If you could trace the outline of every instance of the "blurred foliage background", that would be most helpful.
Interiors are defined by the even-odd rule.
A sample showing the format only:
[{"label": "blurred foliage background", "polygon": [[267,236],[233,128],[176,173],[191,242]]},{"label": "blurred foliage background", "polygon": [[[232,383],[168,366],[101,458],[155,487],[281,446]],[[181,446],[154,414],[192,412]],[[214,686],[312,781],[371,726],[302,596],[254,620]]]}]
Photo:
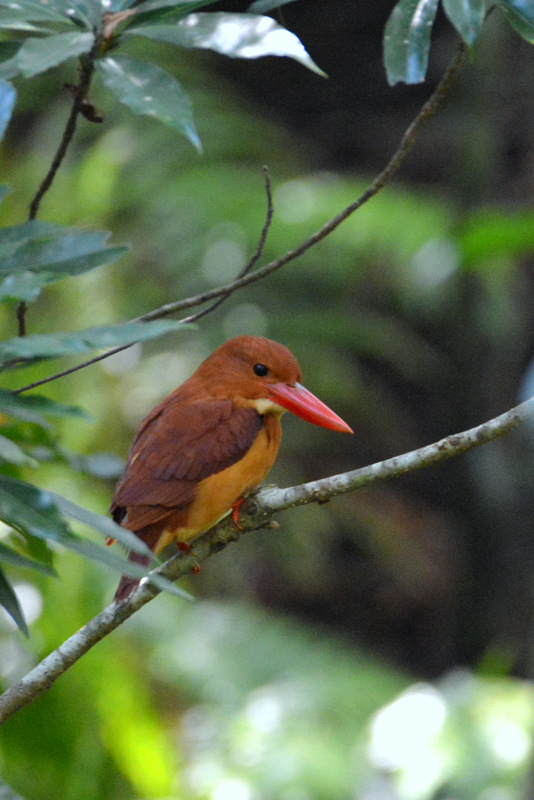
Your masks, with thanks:
[{"label": "blurred foliage background", "polygon": [[[209,561],[184,586],[198,599],[194,604],[161,596],[85,656],[46,695],[8,721],[0,732],[0,769],[7,798],[243,800],[413,800],[432,798],[499,800],[532,796],[534,559],[532,500],[534,458],[532,433],[525,429],[448,463],[321,505],[279,515],[280,531],[252,534]],[[283,450],[269,479],[284,486],[366,465],[484,421],[533,394],[534,107],[532,50],[494,14],[447,101],[421,138],[398,179],[318,247],[262,283],[239,292],[193,331],[145,344],[45,387],[48,397],[85,407],[94,421],[66,420],[57,425],[62,448],[93,459],[94,476],[73,473],[68,465],[53,463],[25,471],[28,479],[104,514],[135,427],[151,406],[182,381],[217,344],[238,333],[265,334],[291,347],[301,364],[306,384],[353,425],[355,437],[341,437],[286,418]],[[391,154],[408,123],[439,78],[452,52],[454,33],[441,17],[437,21],[428,79],[424,86],[387,88],[381,61],[381,36],[392,1],[328,0],[301,0],[283,7],[282,20],[330,77],[326,81],[287,59],[235,62],[218,56],[132,43],[130,53],[153,57],[189,88],[204,152],[200,157],[186,140],[148,119],[132,117],[95,84],[91,99],[106,116],[101,126],[84,122],[39,216],[46,221],[112,230],[114,243],[130,243],[131,251],[118,262],[49,288],[30,310],[30,333],[118,322],[231,279],[254,250],[266,214],[262,166],[270,166],[276,214],[263,259],[274,258],[299,242],[355,197]],[[0,619],[0,677],[6,688],[111,600],[117,576],[60,549],[54,558],[59,580],[11,570],[32,631],[27,642],[5,616]],[[73,81],[73,66],[20,83],[17,110],[0,153],[2,180],[13,187],[2,206],[2,225],[20,223],[61,135],[71,101],[62,84]],[[16,334],[14,308],[2,308],[2,337]],[[51,373],[50,362],[25,370],[24,383]],[[20,386],[21,373],[6,373],[4,387]],[[234,0],[220,8],[243,11],[247,4]]]}]

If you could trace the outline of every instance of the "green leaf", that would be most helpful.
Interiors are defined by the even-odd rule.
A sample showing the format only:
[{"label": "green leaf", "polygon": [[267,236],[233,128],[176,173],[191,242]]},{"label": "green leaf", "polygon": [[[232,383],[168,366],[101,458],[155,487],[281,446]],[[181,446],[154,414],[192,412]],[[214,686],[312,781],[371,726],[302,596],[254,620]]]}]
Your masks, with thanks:
[{"label": "green leaf", "polygon": [[0,461],[7,462],[18,466],[25,465],[29,465],[34,467],[38,466],[38,462],[29,456],[13,441],[9,438],[0,434]]},{"label": "green leaf", "polygon": [[0,413],[7,415],[48,428],[49,424],[44,415],[62,418],[73,417],[86,420],[92,419],[82,408],[61,404],[39,395],[16,394],[8,390],[0,389]]},{"label": "green leaf", "polygon": [[10,120],[16,97],[16,93],[14,88],[11,84],[4,80],[0,80],[0,141],[3,137],[7,126]]},{"label": "green leaf", "polygon": [[263,14],[274,9],[290,3],[295,1],[293,0],[256,0],[248,7],[248,13]]},{"label": "green leaf", "polygon": [[15,275],[9,275],[0,282],[0,302],[8,299],[21,300],[27,303],[34,302],[39,296],[43,287],[58,280],[57,274],[43,272],[36,274],[29,272],[21,272]]},{"label": "green leaf", "polygon": [[29,638],[29,632],[17,597],[11,585],[3,572],[0,568],[0,603],[5,609],[22,632]]},{"label": "green leaf", "polygon": [[443,0],[443,8],[449,19],[456,29],[468,47],[472,47],[477,39],[481,31],[485,16],[485,0]]},{"label": "green leaf", "polygon": [[94,41],[94,34],[87,32],[76,32],[55,34],[41,38],[31,37],[24,42],[14,59],[22,75],[27,78],[56,66],[69,58],[86,53],[92,48]]},{"label": "green leaf", "polygon": [[324,76],[325,74],[313,61],[296,35],[281,26],[270,17],[250,14],[216,13],[203,12],[191,14],[179,21],[174,25],[131,26],[125,30],[123,35],[138,35],[187,48],[195,48],[210,49],[230,57],[251,59],[266,56],[286,56],[294,59],[313,71]]},{"label": "green leaf", "polygon": [[531,0],[497,0],[497,2],[510,25],[520,36],[530,43],[534,43],[534,7]]},{"label": "green leaf", "polygon": [[158,337],[168,332],[184,329],[188,326],[178,321],[160,320],[152,322],[135,322],[109,326],[96,327],[70,333],[47,334],[13,338],[0,343],[0,363],[5,364],[15,361],[32,361],[38,359],[49,358],[82,353],[88,350],[121,346]]},{"label": "green leaf", "polygon": [[158,119],[181,133],[200,151],[201,144],[193,122],[192,105],[190,99],[176,79],[171,75],[155,65],[125,56],[119,56],[96,62],[96,67],[104,83],[116,96],[119,101],[138,114],[145,115]]},{"label": "green leaf", "polygon": [[68,9],[73,8],[76,4],[68,4],[59,2],[60,10],[56,7],[56,2],[40,2],[38,0],[2,0],[0,2],[0,21],[3,16],[25,20],[63,22],[67,21],[73,16],[66,13]]},{"label": "green leaf", "polygon": [[139,3],[136,7],[136,13],[141,15],[149,12],[166,8],[171,9],[182,17],[186,16],[196,9],[215,3],[218,0],[174,0],[147,0],[147,2]]},{"label": "green leaf", "polygon": [[111,539],[115,539],[127,548],[144,555],[150,556],[152,561],[154,555],[144,542],[129,530],[117,524],[110,518],[88,510],[57,494],[52,494],[54,501],[64,516],[83,524]]},{"label": "green leaf", "polygon": [[384,59],[388,82],[392,86],[398,82],[414,84],[424,80],[427,68],[430,45],[431,30],[437,10],[439,0],[400,0],[393,10],[386,24],[384,35]]},{"label": "green leaf", "polygon": [[0,184],[0,202],[2,201],[4,197],[8,195],[10,192],[10,188],[8,185],[4,184]]},{"label": "green leaf", "polygon": [[39,538],[64,544],[74,538],[74,536],[60,515],[49,493],[36,488],[29,484],[0,474],[0,517],[4,522],[22,533],[28,533]]},{"label": "green leaf", "polygon": [[56,571],[51,567],[28,558],[0,542],[0,562],[16,567],[29,568],[33,569],[41,573],[51,577],[56,577],[57,575]]},{"label": "green leaf", "polygon": [[[110,246],[106,244],[110,234],[106,232],[87,231],[34,221],[30,221],[19,225],[0,228],[0,276],[9,276],[0,286],[0,300],[9,297],[31,301],[37,297],[42,286],[70,275],[77,275],[103,265],[111,263],[121,257],[128,249],[124,246]],[[37,277],[33,277],[28,273],[42,273]]]}]

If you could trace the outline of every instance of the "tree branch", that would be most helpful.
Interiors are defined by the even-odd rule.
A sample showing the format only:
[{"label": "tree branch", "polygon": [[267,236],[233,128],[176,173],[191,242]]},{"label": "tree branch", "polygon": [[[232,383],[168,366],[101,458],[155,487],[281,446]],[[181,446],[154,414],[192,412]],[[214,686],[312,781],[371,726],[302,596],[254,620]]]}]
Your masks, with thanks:
[{"label": "tree branch", "polygon": [[[223,549],[232,541],[236,541],[245,532],[263,527],[272,527],[271,516],[276,512],[314,502],[324,502],[337,495],[358,489],[378,481],[388,480],[444,460],[491,441],[509,432],[534,416],[534,397],[501,415],[463,432],[451,435],[425,447],[349,472],[286,489],[271,486],[261,487],[254,491],[240,509],[241,530],[237,529],[230,518],[226,518],[196,540],[192,551],[178,553],[155,571],[174,581],[188,573],[200,562]],[[144,580],[137,590],[122,604],[112,603],[54,651],[29,673],[0,697],[0,724],[6,720],[49,688],[70,667],[96,644],[157,595],[160,589]]]},{"label": "tree branch", "polygon": [[[185,299],[166,304],[132,320],[134,322],[145,322],[160,319],[181,311],[198,306],[210,301],[227,297],[234,291],[264,279],[277,270],[299,257],[328,236],[342,223],[390,182],[413,146],[423,126],[433,117],[439,106],[448,93],[465,57],[466,47],[459,39],[450,63],[432,95],[424,104],[415,118],[403,134],[400,144],[386,166],[359,197],[298,246],[277,259],[254,271],[251,271],[258,258],[232,282]],[[53,374],[45,378],[18,389],[16,393],[24,392],[70,374],[112,356],[133,345],[129,344],[109,350],[74,367]],[[217,307],[218,303],[207,310],[185,320],[197,319]]]}]

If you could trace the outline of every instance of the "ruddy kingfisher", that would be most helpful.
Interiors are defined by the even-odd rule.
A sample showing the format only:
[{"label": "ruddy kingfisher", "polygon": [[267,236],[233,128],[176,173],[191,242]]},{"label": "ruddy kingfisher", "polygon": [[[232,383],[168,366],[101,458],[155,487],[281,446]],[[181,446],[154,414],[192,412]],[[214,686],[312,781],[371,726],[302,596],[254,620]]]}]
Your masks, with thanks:
[{"label": "ruddy kingfisher", "polygon": [[[186,381],[156,406],[142,422],[134,437],[124,473],[116,488],[110,511],[115,521],[132,531],[156,554],[173,541],[186,550],[189,543],[229,513],[237,523],[239,508],[248,493],[265,478],[276,458],[281,440],[281,416],[287,410],[306,421],[331,430],[353,433],[345,422],[301,384],[301,373],[296,359],[286,347],[266,338],[244,335],[229,340],[213,352]],[[115,596],[117,602],[127,598],[140,581],[123,575]],[[146,565],[150,562],[148,557],[131,551],[129,560]]]}]

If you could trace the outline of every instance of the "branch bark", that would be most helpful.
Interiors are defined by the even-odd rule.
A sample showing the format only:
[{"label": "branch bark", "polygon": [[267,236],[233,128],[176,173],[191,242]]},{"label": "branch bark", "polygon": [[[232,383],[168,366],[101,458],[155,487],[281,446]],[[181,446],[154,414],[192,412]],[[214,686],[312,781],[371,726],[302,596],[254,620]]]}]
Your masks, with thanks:
[{"label": "branch bark", "polygon": [[[324,502],[337,495],[358,489],[378,481],[388,480],[444,460],[496,439],[534,417],[534,397],[502,414],[466,431],[451,435],[425,447],[358,469],[298,486],[283,489],[273,486],[259,487],[247,499],[240,511],[241,531],[227,517],[195,541],[193,551],[180,552],[155,571],[174,581],[188,573],[200,562],[223,549],[248,531],[272,526],[271,520],[273,513],[314,502]],[[0,723],[5,721],[53,685],[58,678],[98,642],[160,593],[158,588],[144,580],[131,597],[121,604],[112,603],[48,656],[30,672],[0,697]]]}]

